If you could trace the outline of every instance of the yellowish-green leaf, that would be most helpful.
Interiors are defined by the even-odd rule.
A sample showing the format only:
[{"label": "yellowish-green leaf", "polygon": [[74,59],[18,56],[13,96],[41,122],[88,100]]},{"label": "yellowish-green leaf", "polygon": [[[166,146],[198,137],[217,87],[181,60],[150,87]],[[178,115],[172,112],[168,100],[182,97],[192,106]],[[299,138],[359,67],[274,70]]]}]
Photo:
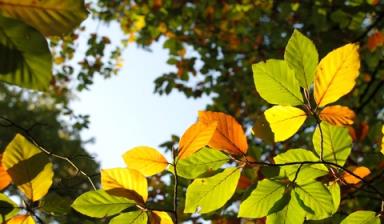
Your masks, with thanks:
[{"label": "yellowish-green leaf", "polygon": [[320,62],[316,70],[315,82],[314,89],[314,95],[317,105],[321,107],[336,101],[341,97],[350,92],[355,85],[355,80],[359,74],[360,63],[358,49],[358,45],[352,44],[348,44],[336,49],[331,52],[324,57]]},{"label": "yellowish-green leaf", "polygon": [[287,139],[296,133],[305,121],[307,117],[306,113],[300,109],[294,107],[288,106],[281,106],[277,105],[279,106],[274,106],[264,112],[266,118],[269,123],[272,130],[274,134],[275,141],[278,142],[283,141]]},{"label": "yellowish-green leaf", "polygon": [[35,224],[35,222],[33,218],[31,217],[33,216],[27,215],[20,215],[16,216],[7,221],[6,224]]},{"label": "yellowish-green leaf", "polygon": [[336,182],[331,182],[327,187],[332,196],[334,207],[333,214],[336,213],[339,207],[341,199],[340,188],[339,184],[335,181]]},{"label": "yellowish-green leaf", "polygon": [[199,114],[199,121],[208,124],[216,121],[218,124],[215,132],[208,145],[213,148],[225,151],[232,154],[239,155],[244,155],[248,149],[248,145],[246,137],[243,129],[239,123],[237,122],[235,118],[229,115],[220,112],[200,111]]},{"label": "yellowish-green leaf", "polygon": [[157,211],[152,211],[151,218],[151,224],[172,224],[174,223],[172,219],[167,212]]},{"label": "yellowish-green leaf", "polygon": [[125,168],[114,168],[112,169],[107,169],[101,170],[101,181],[102,189],[106,190],[109,193],[113,195],[122,196],[135,200],[138,204],[146,201],[148,197],[148,192],[147,181],[144,175],[138,171],[133,169]]},{"label": "yellowish-green leaf", "polygon": [[347,107],[343,106],[336,105],[334,106],[328,106],[323,109],[320,113],[319,115],[320,119],[329,123],[333,125],[340,126],[352,125],[354,121],[355,117],[355,115],[354,111],[353,111]]},{"label": "yellowish-green leaf", "polygon": [[148,216],[146,212],[141,210],[140,211],[136,211],[123,213],[113,218],[109,223],[110,224],[147,224]]},{"label": "yellowish-green leaf", "polygon": [[8,17],[12,17],[22,21],[30,25],[38,30],[46,36],[55,35],[61,35],[70,33],[75,28],[87,17],[87,12],[83,0],[67,0],[63,1],[57,0],[42,0],[38,1],[34,0],[0,0],[0,14]]},{"label": "yellowish-green leaf", "polygon": [[52,183],[53,174],[52,165],[49,161],[46,154],[42,153],[36,146],[29,142],[26,138],[19,134],[17,134],[13,140],[9,144],[6,148],[3,154],[3,164],[11,178],[13,183],[24,193],[27,198],[33,201],[36,201],[42,198],[48,191]]},{"label": "yellowish-green leaf", "polygon": [[383,134],[381,145],[381,153],[384,154],[384,126],[383,124],[382,131],[382,136]]},{"label": "yellowish-green leaf", "polygon": [[168,162],[162,154],[155,149],[150,147],[144,146],[139,146],[141,147],[136,147],[124,153],[123,158],[128,167],[129,168],[134,169],[139,171],[146,176],[150,176],[163,171],[168,166]]},{"label": "yellowish-green leaf", "polygon": [[381,223],[380,218],[374,211],[365,211],[362,210],[354,212],[346,217],[340,224],[379,224]]},{"label": "yellowish-green leaf", "polygon": [[180,139],[179,145],[179,149],[178,158],[180,159],[184,159],[205,146],[208,145],[214,134],[216,130],[218,124],[215,120],[211,122],[207,122],[207,123],[202,122],[198,122],[190,126]]}]

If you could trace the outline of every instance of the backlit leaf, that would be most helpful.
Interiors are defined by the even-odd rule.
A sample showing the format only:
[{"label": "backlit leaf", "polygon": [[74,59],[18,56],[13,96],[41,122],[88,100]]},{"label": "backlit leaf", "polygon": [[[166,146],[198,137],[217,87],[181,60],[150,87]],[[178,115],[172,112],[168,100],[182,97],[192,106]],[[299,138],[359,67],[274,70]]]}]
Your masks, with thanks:
[{"label": "backlit leaf", "polygon": [[[352,143],[352,139],[349,134],[348,129],[343,127],[333,126],[325,122],[321,122],[320,127],[318,125],[316,128],[313,137],[313,144],[316,152],[320,157],[322,145],[323,145],[323,160],[336,163],[342,166],[344,165],[351,151]],[[321,131],[319,130],[321,126]]]},{"label": "backlit leaf", "polygon": [[280,105],[267,109],[264,113],[266,118],[269,123],[272,130],[274,134],[275,141],[278,142],[283,141],[295,134],[305,121],[307,117],[306,113],[300,109],[294,107],[286,106],[278,106]]},{"label": "backlit leaf", "polygon": [[2,164],[2,154],[0,154],[0,191],[1,191],[7,187],[11,182],[11,178]]},{"label": "backlit leaf", "polygon": [[145,177],[138,171],[133,169],[125,168],[115,168],[111,169],[101,169],[101,181],[102,189],[106,190],[111,194],[119,196],[124,196],[136,200],[138,203],[147,201],[148,196],[147,181]]},{"label": "backlit leaf", "polygon": [[97,218],[101,218],[114,215],[119,213],[125,209],[136,205],[135,201],[124,197],[114,196],[109,194],[103,190],[98,190],[96,191],[90,191],[85,193],[81,195],[73,202],[72,207],[77,211],[83,214],[88,216]]},{"label": "backlit leaf", "polygon": [[36,223],[32,217],[33,216],[27,215],[19,215],[17,216],[16,216],[7,221],[6,224],[34,224]]},{"label": "backlit leaf", "polygon": [[290,38],[285,50],[284,57],[287,62],[291,68],[295,70],[295,75],[301,87],[308,89],[311,84],[312,84],[317,64],[318,64],[318,54],[315,46],[312,41],[302,34],[297,30],[295,30]]},{"label": "backlit leaf", "polygon": [[344,219],[342,221],[340,224],[381,224],[380,217],[377,216],[375,212],[371,211],[357,211],[349,215]]},{"label": "backlit leaf", "polygon": [[151,224],[172,224],[174,223],[172,219],[167,212],[157,211],[152,211],[151,218]]},{"label": "backlit leaf", "polygon": [[248,148],[248,143],[243,129],[239,123],[231,116],[220,112],[200,111],[199,114],[199,121],[208,124],[216,121],[218,124],[215,132],[212,138],[209,143],[209,146],[216,149],[227,151],[228,153],[241,155],[246,153]]},{"label": "backlit leaf", "polygon": [[265,179],[258,182],[256,189],[252,191],[249,197],[240,204],[240,208],[238,216],[248,218],[260,218],[266,216],[270,214],[272,209],[276,202],[282,198],[286,188],[285,185],[273,180]]},{"label": "backlit leaf", "polygon": [[266,220],[266,224],[299,224],[304,223],[305,213],[305,212],[301,207],[298,202],[296,197],[294,191],[291,191],[291,195],[289,203],[281,210],[275,213],[268,215]]},{"label": "backlit leaf", "polygon": [[141,147],[136,147],[124,153],[123,158],[128,167],[128,168],[135,169],[139,171],[146,176],[150,176],[163,171],[168,165],[167,161],[162,154],[155,149],[150,147],[144,146],[139,146]]},{"label": "backlit leaf", "polygon": [[334,106],[328,106],[323,109],[320,113],[319,115],[320,119],[329,123],[330,124],[340,126],[352,125],[354,121],[355,117],[355,113],[347,107],[343,106],[336,105]]},{"label": "backlit leaf", "polygon": [[212,138],[216,130],[217,126],[217,122],[206,122],[208,123],[201,122],[197,122],[189,127],[185,133],[183,135],[180,140],[179,145],[179,150],[178,157],[180,160],[186,158],[203,147],[207,146]]},{"label": "backlit leaf", "polygon": [[[44,36],[31,27],[25,24],[20,21],[4,17],[0,15],[0,80],[12,84],[27,88],[39,90],[46,90],[49,85],[52,75],[52,60],[48,44]],[[0,11],[2,7],[0,2]]]},{"label": "backlit leaf", "polygon": [[16,215],[19,211],[20,210],[18,205],[5,195],[1,193],[0,194],[0,223],[2,223],[6,220],[7,220]]},{"label": "backlit leaf", "polygon": [[0,14],[8,17],[12,17],[22,21],[30,25],[46,35],[61,35],[70,33],[75,28],[87,17],[87,12],[83,0],[67,0],[63,1],[57,0],[47,0],[43,1],[27,0],[0,0]]},{"label": "backlit leaf", "polygon": [[182,177],[189,179],[193,179],[200,176],[208,171],[213,171],[218,169],[224,164],[229,161],[229,157],[223,153],[217,150],[208,148],[205,147],[193,154],[189,157],[185,159],[178,161],[176,166],[177,168],[177,174]]},{"label": "backlit leaf", "polygon": [[231,198],[234,193],[236,189],[237,184],[240,177],[241,169],[237,168],[227,168],[222,172],[211,177],[207,178],[200,178],[196,179],[188,186],[186,194],[186,202],[184,212],[189,213],[199,212],[201,214],[208,213],[215,210],[220,208]]},{"label": "backlit leaf", "polygon": [[131,212],[123,213],[113,218],[109,223],[110,224],[147,224],[148,217],[145,211],[143,211],[139,210],[141,211],[135,211]]},{"label": "backlit leaf", "polygon": [[339,184],[337,182],[333,182],[328,185],[328,189],[332,196],[334,207],[333,213],[336,213],[339,207],[341,199],[340,188]]},{"label": "backlit leaf", "polygon": [[341,97],[350,92],[355,85],[355,80],[359,74],[360,63],[358,49],[358,45],[352,44],[348,44],[336,49],[329,53],[322,59],[317,67],[316,72],[314,90],[314,95],[317,105],[321,107],[336,101]]},{"label": "backlit leaf", "polygon": [[300,86],[295,76],[295,72],[288,65],[286,61],[280,60],[271,59],[264,62],[262,62],[252,65],[255,86],[257,91],[262,98],[271,104],[288,105],[292,106],[301,105],[304,103],[303,98],[300,91]]},{"label": "backlit leaf", "polygon": [[29,199],[33,201],[40,200],[48,191],[52,183],[53,174],[52,163],[48,159],[47,155],[39,150],[36,146],[29,142],[26,138],[19,134],[18,133],[10,143],[9,143],[4,152],[2,162],[8,173],[11,177],[12,181],[25,195]]},{"label": "backlit leaf", "polygon": [[381,153],[384,154],[384,126],[383,124],[382,131],[382,135],[383,135],[381,143]]},{"label": "backlit leaf", "polygon": [[[363,178],[369,175],[371,172],[368,168],[363,166],[358,166],[360,167],[356,167],[351,170],[353,173],[361,178]],[[343,178],[346,183],[351,184],[356,184],[360,182],[361,180],[358,178],[354,176],[347,172],[344,172]]]}]

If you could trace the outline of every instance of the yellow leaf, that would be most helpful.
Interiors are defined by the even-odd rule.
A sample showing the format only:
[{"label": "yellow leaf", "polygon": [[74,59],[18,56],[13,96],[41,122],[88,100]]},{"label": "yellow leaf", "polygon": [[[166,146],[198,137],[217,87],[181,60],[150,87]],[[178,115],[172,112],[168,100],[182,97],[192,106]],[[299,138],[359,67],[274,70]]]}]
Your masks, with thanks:
[{"label": "yellow leaf", "polygon": [[1,191],[7,187],[11,182],[11,178],[2,164],[2,154],[0,154],[0,191]]},{"label": "yellow leaf", "polygon": [[214,121],[218,122],[216,130],[213,136],[208,145],[214,148],[225,151],[232,154],[242,155],[246,153],[248,148],[247,140],[244,131],[241,126],[232,116],[219,112],[199,111],[199,121],[207,124]]},{"label": "yellow leaf", "polygon": [[19,134],[17,134],[13,140],[9,144],[4,151],[2,160],[3,164],[11,178],[13,183],[24,193],[27,198],[33,201],[36,201],[42,198],[48,191],[52,183],[53,174],[52,165],[49,161],[46,154],[41,152],[36,146],[29,142],[26,138]]},{"label": "yellow leaf", "polygon": [[151,215],[151,224],[173,224],[173,221],[171,217],[170,217],[168,213],[160,211],[153,211]]},{"label": "yellow leaf", "polygon": [[[363,178],[369,175],[371,172],[367,167],[361,166],[360,167],[356,167],[351,170],[353,173],[361,178]],[[356,184],[360,182],[361,180],[357,178],[349,173],[345,172],[343,176],[344,181],[349,184]]]},{"label": "yellow leaf", "polygon": [[33,218],[29,215],[20,215],[16,216],[7,221],[6,224],[35,224],[35,222]]},{"label": "yellow leaf", "polygon": [[358,49],[358,45],[352,44],[348,44],[344,46],[332,51],[323,58],[317,66],[314,87],[314,94],[315,100],[318,106],[324,106],[328,104],[337,101],[341,97],[351,91],[355,84],[355,80],[359,73],[360,63]]},{"label": "yellow leaf", "polygon": [[144,146],[139,146],[141,147],[136,147],[124,153],[123,158],[128,167],[129,168],[134,169],[139,171],[146,176],[150,176],[163,171],[168,165],[167,161],[162,154],[155,149],[150,147]]},{"label": "yellow leaf", "polygon": [[341,126],[352,125],[354,121],[355,117],[355,113],[347,107],[343,106],[336,105],[334,106],[330,106],[326,107],[321,111],[319,115],[320,119],[329,123],[333,125]]},{"label": "yellow leaf", "polygon": [[148,197],[147,181],[145,177],[138,171],[133,169],[125,168],[114,168],[112,169],[107,169],[101,170],[101,181],[102,189],[108,191],[108,193],[119,196],[124,196],[134,200],[139,203],[142,203],[146,201]]},{"label": "yellow leaf", "polygon": [[383,124],[382,131],[383,137],[382,138],[381,149],[381,153],[384,154],[384,126]]},{"label": "yellow leaf", "polygon": [[269,123],[272,130],[274,134],[274,138],[276,142],[284,141],[290,137],[295,134],[305,121],[307,116],[305,112],[300,109],[294,107],[288,106],[281,106],[277,105],[279,106],[274,106],[264,112],[266,119]]},{"label": "yellow leaf", "polygon": [[216,122],[211,122],[206,124],[202,122],[197,122],[189,127],[185,133],[183,135],[180,140],[179,145],[179,149],[178,158],[180,159],[184,159],[208,144],[213,136],[217,127],[218,123]]}]

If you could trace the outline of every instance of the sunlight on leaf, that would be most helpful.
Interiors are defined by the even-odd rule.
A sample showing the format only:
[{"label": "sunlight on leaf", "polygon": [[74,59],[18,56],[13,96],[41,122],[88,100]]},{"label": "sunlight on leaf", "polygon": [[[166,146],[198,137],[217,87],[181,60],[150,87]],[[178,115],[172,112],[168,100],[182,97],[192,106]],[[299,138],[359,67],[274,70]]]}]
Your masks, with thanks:
[{"label": "sunlight on leaf", "polygon": [[131,211],[133,212],[129,212],[123,213],[111,219],[112,220],[108,223],[111,224],[147,224],[148,217],[145,211]]},{"label": "sunlight on leaf", "polygon": [[344,219],[342,221],[340,224],[381,224],[380,217],[377,216],[375,212],[371,211],[356,211],[349,215]]},{"label": "sunlight on leaf", "polygon": [[139,146],[141,147],[136,147],[130,150],[123,154],[123,158],[128,167],[129,168],[134,169],[140,171],[143,175],[147,176],[151,176],[158,173],[162,172],[168,166],[168,162],[165,158],[160,152],[153,148],[145,146]]},{"label": "sunlight on leaf", "polygon": [[[370,174],[371,172],[368,168],[363,166],[358,166],[360,167],[356,167],[351,170],[353,173],[354,174],[360,177],[360,178],[364,178]],[[343,178],[343,179],[346,183],[351,184],[357,184],[362,181],[358,178],[349,173],[345,172],[344,171]]]},{"label": "sunlight on leaf", "polygon": [[246,153],[248,149],[248,145],[247,141],[246,136],[242,127],[236,120],[236,119],[229,115],[220,112],[200,111],[199,114],[199,121],[208,124],[215,121],[218,123],[216,130],[212,138],[209,143],[209,146],[213,148],[226,151],[231,154],[242,155]]},{"label": "sunlight on leaf", "polygon": [[354,121],[356,115],[355,115],[354,111],[353,111],[347,107],[343,106],[336,105],[334,106],[328,106],[323,109],[320,113],[319,115],[320,119],[329,123],[333,125],[341,126],[352,125]]},{"label": "sunlight on leaf", "polygon": [[266,223],[267,224],[295,224],[304,223],[305,216],[305,212],[301,207],[298,202],[296,197],[294,191],[291,191],[290,198],[290,199],[287,205],[281,210],[277,212],[271,214],[267,216]]},{"label": "sunlight on leaf", "polygon": [[1,191],[7,187],[11,182],[11,178],[4,167],[2,163],[2,154],[0,154],[0,191]]},{"label": "sunlight on leaf", "polygon": [[36,223],[32,217],[33,216],[27,215],[19,215],[17,216],[16,216],[6,222],[6,224],[34,224]]},{"label": "sunlight on leaf", "polygon": [[157,211],[152,211],[151,216],[151,224],[172,224],[174,223],[172,219],[167,212]]},{"label": "sunlight on leaf", "polygon": [[283,141],[287,139],[296,133],[305,121],[307,117],[306,113],[302,110],[294,107],[286,106],[280,106],[278,105],[268,109],[264,112],[266,118],[269,123],[272,130],[274,134],[275,141],[278,142]]},{"label": "sunlight on leaf", "polygon": [[331,182],[327,187],[332,196],[334,207],[333,214],[336,213],[339,207],[341,200],[340,185],[335,181],[336,182]]},{"label": "sunlight on leaf", "polygon": [[382,130],[382,134],[383,136],[381,142],[381,153],[384,154],[384,126],[383,124]]},{"label": "sunlight on leaf", "polygon": [[358,45],[352,44],[347,44],[330,52],[322,59],[317,67],[315,79],[314,91],[314,95],[317,105],[321,107],[336,101],[341,97],[350,92],[355,85],[355,80],[359,74],[360,64],[358,49],[359,49]]}]

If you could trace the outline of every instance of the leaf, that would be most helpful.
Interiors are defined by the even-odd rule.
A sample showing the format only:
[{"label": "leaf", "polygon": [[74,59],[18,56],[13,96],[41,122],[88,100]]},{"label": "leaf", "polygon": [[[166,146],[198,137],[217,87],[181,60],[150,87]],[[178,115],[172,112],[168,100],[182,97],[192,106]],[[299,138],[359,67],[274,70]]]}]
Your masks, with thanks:
[{"label": "leaf", "polygon": [[384,126],[383,124],[382,130],[382,134],[383,136],[381,142],[381,153],[384,154]]},{"label": "leaf", "polygon": [[148,192],[147,181],[145,177],[138,171],[133,169],[125,168],[115,168],[111,169],[101,169],[101,181],[102,189],[107,190],[111,194],[118,196],[124,196],[133,199],[137,201],[137,203],[141,203],[146,201],[148,197]]},{"label": "leaf", "polygon": [[[361,178],[363,178],[369,175],[371,172],[368,168],[363,166],[358,166],[360,167],[356,167],[351,170],[353,174],[354,174],[360,177]],[[361,180],[358,178],[354,176],[347,172],[344,172],[343,177],[344,181],[349,184],[358,184]]]},{"label": "leaf", "polygon": [[217,150],[204,147],[200,150],[193,154],[189,157],[185,159],[178,161],[176,166],[177,168],[177,175],[189,179],[193,179],[200,176],[208,171],[213,171],[218,169],[224,164],[229,161],[229,157],[221,152]]},{"label": "leaf", "polygon": [[295,70],[295,76],[299,82],[300,86],[304,88],[309,89],[309,88],[313,81],[316,68],[319,58],[318,53],[315,46],[311,40],[295,29],[292,35],[289,40],[285,50],[284,57],[290,67]]},{"label": "leaf", "polygon": [[328,189],[332,196],[334,207],[333,214],[336,213],[339,207],[341,199],[340,187],[338,183],[337,182],[333,182],[328,185]]},{"label": "leaf", "polygon": [[46,39],[38,32],[34,29],[19,21],[9,18],[4,17],[0,15],[0,80],[5,82],[23,87],[38,90],[45,90],[48,88],[52,75],[52,59]]},{"label": "leaf", "polygon": [[191,213],[198,212],[202,214],[208,213],[217,209],[221,207],[231,198],[234,193],[236,189],[237,183],[240,177],[241,169],[237,168],[227,168],[222,172],[211,177],[207,178],[200,178],[196,179],[188,186],[186,194],[186,202],[184,212],[187,213]]},{"label": "leaf", "polygon": [[295,134],[305,121],[307,117],[306,113],[300,109],[294,107],[278,105],[268,109],[264,112],[266,119],[269,123],[272,130],[274,134],[274,138],[276,142],[284,141],[290,137]]},{"label": "leaf", "polygon": [[1,191],[7,187],[11,182],[11,178],[4,167],[2,163],[2,154],[0,154],[0,191]]},{"label": "leaf", "polygon": [[379,224],[381,223],[380,219],[376,214],[375,212],[371,211],[356,211],[349,215],[344,219],[342,221],[340,224]]},{"label": "leaf", "polygon": [[29,199],[33,201],[38,201],[45,195],[46,195],[52,183],[53,173],[52,165],[49,161],[46,154],[41,152],[36,146],[29,142],[26,138],[19,134],[18,133],[10,143],[9,143],[4,152],[2,162],[8,173],[11,177],[12,181],[25,195]]},{"label": "leaf", "polygon": [[321,120],[328,122],[328,123],[333,125],[340,126],[352,125],[354,121],[355,117],[355,113],[347,107],[343,106],[336,105],[334,106],[328,106],[323,109],[320,113],[319,116]]},{"label": "leaf", "polygon": [[303,98],[300,91],[300,87],[295,75],[294,71],[288,66],[287,62],[280,60],[271,59],[264,62],[262,62],[252,65],[255,86],[257,91],[261,97],[269,103],[274,104],[294,106],[304,104]]},{"label": "leaf", "polygon": [[160,152],[153,148],[145,146],[139,146],[141,147],[136,147],[124,153],[123,158],[128,167],[129,168],[134,169],[140,171],[143,175],[147,176],[151,176],[155,174],[163,171],[168,166],[168,162]]},{"label": "leaf", "polygon": [[207,124],[215,121],[218,122],[217,128],[212,138],[209,143],[209,146],[213,148],[226,151],[229,153],[237,155],[242,155],[246,153],[248,149],[248,145],[246,137],[244,131],[239,123],[231,116],[220,112],[200,111],[199,114],[199,121]]},{"label": "leaf", "polygon": [[318,220],[326,218],[333,214],[334,206],[332,199],[332,196],[326,187],[321,183],[316,181],[312,181],[304,184],[296,185],[294,191],[301,206],[306,212],[307,219],[312,220]]},{"label": "leaf", "polygon": [[45,35],[47,36],[68,34],[82,22],[86,18],[88,13],[85,8],[83,0],[67,0],[63,1],[55,0],[45,1],[23,0],[0,0],[0,14],[20,20],[35,28]]},{"label": "leaf", "polygon": [[131,212],[123,213],[113,218],[109,223],[110,224],[147,224],[148,217],[146,213],[146,212],[139,210],[141,211],[135,211]]},{"label": "leaf", "polygon": [[19,215],[17,216],[16,216],[7,221],[6,224],[34,224],[36,223],[32,217],[33,216],[27,215]]},{"label": "leaf", "polygon": [[5,195],[1,193],[0,194],[0,223],[3,223],[4,221],[9,219],[16,215],[19,211],[20,210],[18,205]]},{"label": "leaf", "polygon": [[273,144],[274,142],[274,135],[270,127],[270,125],[266,119],[264,113],[263,113],[255,119],[253,128],[252,129],[252,134],[263,141],[268,144]]},{"label": "leaf", "polygon": [[[323,141],[323,160],[331,162],[336,163],[342,166],[344,165],[351,151],[352,144],[352,140],[350,136],[347,128],[341,127],[333,126],[325,122],[321,122],[320,127],[318,125],[316,128],[313,137],[313,144],[316,152],[320,155],[321,153],[321,146]],[[321,132],[319,131],[321,126]]]},{"label": "leaf", "polygon": [[252,191],[249,197],[240,204],[240,207],[238,217],[251,218],[260,218],[266,216],[270,214],[272,209],[276,202],[282,198],[286,189],[286,188],[283,184],[273,180],[265,179],[258,182],[256,189]]},{"label": "leaf", "polygon": [[[285,176],[289,178],[289,180],[293,181],[299,169],[295,182],[302,184],[309,182],[307,181],[312,181],[318,177],[328,174],[328,168],[322,164],[302,164],[304,165],[297,164],[292,165],[286,165],[280,167],[280,176]],[[314,161],[312,162],[320,161],[319,158],[314,155],[311,151],[303,149],[289,149],[286,153],[281,153],[274,157],[275,164],[282,164],[302,162],[309,161]]]},{"label": "leaf", "polygon": [[317,105],[321,107],[336,101],[341,97],[350,92],[355,85],[355,80],[359,74],[360,63],[358,49],[358,45],[352,44],[347,44],[342,47],[336,49],[329,53],[322,59],[317,67],[316,71],[314,89],[314,95]]},{"label": "leaf", "polygon": [[68,199],[70,198],[63,197],[54,192],[49,192],[39,203],[39,209],[40,209],[48,214],[52,215],[61,216],[68,214],[71,208],[71,204],[72,200]]},{"label": "leaf", "polygon": [[101,218],[111,216],[119,213],[125,209],[136,205],[135,201],[124,197],[114,196],[109,194],[103,190],[98,190],[96,191],[90,191],[83,194],[78,197],[72,204],[72,208],[81,213],[90,217]]},{"label": "leaf", "polygon": [[367,46],[368,48],[371,52],[375,50],[377,47],[382,46],[383,46],[384,42],[384,36],[382,32],[377,31],[373,33],[373,34],[368,37]]},{"label": "leaf", "polygon": [[267,224],[297,224],[304,223],[305,213],[303,209],[301,208],[293,191],[291,191],[291,195],[289,203],[281,210],[277,212],[271,214],[267,216],[266,223]]},{"label": "leaf", "polygon": [[173,220],[172,219],[167,212],[157,211],[152,211],[151,216],[151,224],[173,224]]},{"label": "leaf", "polygon": [[218,125],[217,122],[211,122],[207,123],[201,122],[197,122],[189,127],[185,133],[183,135],[180,140],[179,145],[179,151],[178,156],[179,160],[185,159],[186,158],[203,147],[207,146],[208,145],[214,134]]}]

